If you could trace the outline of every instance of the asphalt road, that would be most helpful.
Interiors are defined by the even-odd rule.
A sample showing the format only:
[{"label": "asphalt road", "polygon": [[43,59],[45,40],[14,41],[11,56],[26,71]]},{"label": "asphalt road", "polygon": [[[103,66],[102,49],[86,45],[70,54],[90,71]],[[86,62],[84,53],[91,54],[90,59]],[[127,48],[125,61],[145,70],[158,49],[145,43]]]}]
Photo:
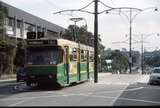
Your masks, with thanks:
[{"label": "asphalt road", "polygon": [[[132,84],[127,87],[125,91],[123,91],[123,92],[120,96],[116,101],[113,106],[160,106],[160,85],[149,85],[146,83],[135,83],[137,84]],[[132,92],[131,90],[132,88]]]},{"label": "asphalt road", "polygon": [[[14,86],[7,86],[2,89],[5,91],[1,91],[0,97],[1,95],[0,104],[2,106],[109,106],[113,105],[113,103],[125,88],[125,86],[120,85],[116,85],[94,84],[89,82],[85,82],[77,85],[74,85],[60,89],[49,88],[43,87],[45,88],[28,88],[23,85],[25,84],[21,84],[19,88],[14,89]],[[2,94],[2,92],[4,93],[6,94]]]},{"label": "asphalt road", "polygon": [[99,74],[99,82],[95,84],[93,80],[73,85],[59,89],[60,88],[50,87],[50,86],[38,88],[36,87],[32,88],[28,87],[23,83],[19,83],[19,84],[14,81],[6,82],[0,82],[0,106],[138,106],[143,105],[141,106],[151,105],[149,106],[156,105],[160,105],[160,93],[159,95],[160,86],[156,85],[152,86],[151,85],[147,85],[148,76],[134,75],[113,75]]}]

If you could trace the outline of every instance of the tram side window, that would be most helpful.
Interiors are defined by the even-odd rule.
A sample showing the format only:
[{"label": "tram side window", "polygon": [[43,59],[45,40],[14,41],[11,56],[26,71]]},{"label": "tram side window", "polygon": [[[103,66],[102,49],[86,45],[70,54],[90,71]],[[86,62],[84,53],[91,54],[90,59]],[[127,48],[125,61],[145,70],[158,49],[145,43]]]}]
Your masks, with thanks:
[{"label": "tram side window", "polygon": [[63,61],[63,50],[61,51],[59,51],[58,63],[62,63]]},{"label": "tram side window", "polygon": [[87,61],[87,51],[85,51],[84,56],[84,61]]},{"label": "tram side window", "polygon": [[84,57],[83,61],[87,61],[87,51],[84,51]]},{"label": "tram side window", "polygon": [[81,51],[81,61],[84,61],[82,62],[87,61],[87,55],[86,51],[82,50]]},{"label": "tram side window", "polygon": [[71,53],[70,56],[70,61],[77,61],[77,49],[75,48],[73,48]]},{"label": "tram side window", "polygon": [[92,53],[90,53],[90,57],[89,58],[90,62],[94,62],[94,54]]}]

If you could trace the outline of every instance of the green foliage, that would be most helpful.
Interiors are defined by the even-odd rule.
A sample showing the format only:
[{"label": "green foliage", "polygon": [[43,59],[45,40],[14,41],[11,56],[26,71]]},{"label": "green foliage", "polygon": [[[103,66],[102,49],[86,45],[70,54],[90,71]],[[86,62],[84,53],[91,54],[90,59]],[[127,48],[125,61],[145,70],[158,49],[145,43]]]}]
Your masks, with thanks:
[{"label": "green foliage", "polygon": [[8,14],[8,9],[6,7],[2,6],[1,1],[0,3],[0,35],[1,37],[4,36],[4,32],[5,30],[4,25],[4,21],[6,17]]},{"label": "green foliage", "polygon": [[4,40],[2,40],[2,38],[0,38],[0,57],[1,55],[0,60],[0,77],[2,74],[6,74],[13,73],[13,69],[14,67],[13,63],[14,53],[15,48],[11,43],[10,45],[10,41],[6,40],[8,41]]},{"label": "green foliage", "polygon": [[[63,38],[73,41],[75,41],[76,38],[76,42],[80,41],[80,43],[94,47],[94,37],[92,33],[87,31],[86,26],[79,27],[74,25],[70,25],[69,27],[68,25],[68,28],[63,36]],[[101,39],[99,34],[98,36],[98,54],[102,54],[105,48],[105,46],[101,44]],[[98,62],[100,62],[100,58],[98,58]],[[101,62],[104,63],[103,59]]]},{"label": "green foliage", "polygon": [[160,65],[160,51],[152,51],[154,52],[150,52],[150,57],[147,57],[143,60],[145,60],[145,64],[151,67],[159,67]]},{"label": "green foliage", "polygon": [[25,62],[25,47],[23,42],[21,40],[17,45],[16,54],[15,58],[14,63],[16,66],[24,66]]},{"label": "green foliage", "polygon": [[[63,36],[63,38],[74,41],[74,39],[75,37],[77,42],[80,41],[80,43],[94,47],[94,37],[92,33],[87,31],[86,28],[86,26],[82,26],[80,27],[73,25],[69,25],[68,28]],[[98,36],[98,52],[100,53],[104,51],[105,46],[101,44],[101,39],[99,34]],[[75,36],[76,34],[76,38]]]},{"label": "green foliage", "polygon": [[2,6],[1,1],[0,3],[0,77],[3,74],[10,74],[14,72],[14,66],[13,64],[15,52],[15,45],[11,43],[13,43],[10,38],[5,35],[5,30],[4,25],[5,19],[8,14],[8,11],[6,7]]},{"label": "green foliage", "polygon": [[94,41],[93,38],[93,34],[92,33],[87,31],[85,27],[85,26],[80,27],[72,25],[69,25],[68,28],[63,36],[63,38],[74,41],[76,40],[77,42],[80,41],[80,43],[92,46],[94,46],[93,41]]},{"label": "green foliage", "polygon": [[123,53],[118,50],[106,50],[105,52],[104,50],[103,56],[102,56],[104,60],[103,61],[103,65],[104,69],[106,65],[107,67],[107,65],[105,61],[107,59],[111,59],[112,61],[112,70],[114,73],[118,71],[121,73],[127,72],[126,71],[128,68],[128,59]]}]

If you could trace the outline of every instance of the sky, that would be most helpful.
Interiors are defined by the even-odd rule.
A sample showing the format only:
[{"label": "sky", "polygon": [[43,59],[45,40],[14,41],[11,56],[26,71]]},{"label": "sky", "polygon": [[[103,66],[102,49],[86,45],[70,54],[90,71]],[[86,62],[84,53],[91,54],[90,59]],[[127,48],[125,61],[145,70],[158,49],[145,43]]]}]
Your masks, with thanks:
[{"label": "sky", "polygon": [[[128,7],[141,9],[145,9],[145,10],[139,13],[139,11],[133,10],[132,11],[132,18],[135,14],[136,15],[134,19],[132,21],[132,49],[135,50],[141,50],[141,42],[135,42],[137,41],[141,41],[141,36],[143,33],[144,41],[144,49],[147,51],[152,51],[156,49],[160,49],[160,36],[159,36],[155,34],[160,33],[160,4],[160,0],[99,0],[103,3],[113,8],[120,7]],[[78,12],[67,12],[60,14],[52,14],[54,13],[62,10],[71,9],[79,9],[85,6],[94,0],[1,0],[13,6],[23,10],[29,13],[37,16],[41,18],[46,20],[63,27],[66,28],[70,25],[75,23],[72,21],[68,19],[73,18],[81,17],[83,18],[87,21],[81,21],[77,22],[77,26],[81,26],[86,24],[86,22],[87,22],[88,31],[94,33],[94,16],[95,15],[86,13]],[[101,35],[102,43],[105,47],[105,48],[118,49],[126,48],[128,51],[129,47],[129,39],[128,41],[129,35],[129,12],[122,12],[119,14],[113,14],[114,11],[109,11],[112,13],[106,14],[107,13],[99,14],[98,17],[98,33]],[[98,3],[98,10],[99,12],[104,10],[109,9],[100,3]],[[94,11],[94,4],[93,2],[90,6],[85,9],[86,10],[92,12]],[[155,12],[153,7],[158,7],[159,11]],[[128,42],[126,43],[122,42],[124,41]]]}]

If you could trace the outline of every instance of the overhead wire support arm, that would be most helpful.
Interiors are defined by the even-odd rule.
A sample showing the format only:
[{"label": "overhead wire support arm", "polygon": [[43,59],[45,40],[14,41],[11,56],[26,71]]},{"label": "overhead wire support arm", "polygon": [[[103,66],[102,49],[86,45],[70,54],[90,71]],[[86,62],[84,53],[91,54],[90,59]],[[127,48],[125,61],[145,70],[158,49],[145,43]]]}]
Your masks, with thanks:
[{"label": "overhead wire support arm", "polygon": [[91,2],[82,8],[78,9],[72,9],[64,10],[53,13],[54,14],[56,14],[69,11],[71,12],[78,11],[87,13],[92,14],[94,14],[94,12],[92,12],[84,10],[86,8],[91,5],[94,1]]},{"label": "overhead wire support arm", "polygon": [[[120,7],[114,8],[110,7],[110,9],[102,10],[104,11],[99,12],[99,14],[101,14],[105,12],[110,12],[108,11],[116,10],[114,11],[118,10],[118,12],[122,12],[120,10],[124,9],[122,10],[127,9],[134,9],[140,11],[144,11],[141,9],[128,7]],[[125,11],[128,12],[130,11]],[[124,12],[124,11],[123,10],[123,12]]]},{"label": "overhead wire support arm", "polygon": [[104,3],[100,1],[99,1],[101,4],[108,8],[114,8],[110,6],[109,6]]},{"label": "overhead wire support arm", "polygon": [[57,13],[62,14],[60,13],[64,12],[71,11],[69,12],[79,11],[91,14],[95,14],[93,12],[85,11],[87,10],[75,9],[70,9],[68,10],[63,10],[58,12],[52,13],[55,14],[59,14]]},{"label": "overhead wire support arm", "polygon": [[121,44],[119,43],[130,44],[128,42],[124,41],[121,41],[117,42],[112,42],[112,44]]},{"label": "overhead wire support arm", "polygon": [[[53,13],[55,14],[69,11],[71,12],[76,11],[83,12],[91,14],[95,15],[94,16],[94,60],[95,58],[94,63],[94,82],[97,83],[98,81],[98,70],[97,69],[98,65],[97,67],[98,62],[97,64],[98,59],[97,61],[98,55],[98,4],[99,0],[93,0],[93,1],[89,3],[89,4],[82,8],[78,9],[64,10],[57,12]],[[84,10],[86,8],[93,3],[94,1],[94,12],[92,12]]]},{"label": "overhead wire support arm", "polygon": [[86,8],[94,2],[93,0],[92,2],[91,2],[87,5],[82,8],[81,9],[81,10]]},{"label": "overhead wire support arm", "polygon": [[[105,12],[118,9],[120,13],[120,10],[124,8],[126,9],[130,9],[131,12],[133,10],[131,9],[136,9],[138,8],[123,7],[118,8],[114,8],[110,6],[107,5],[99,0],[93,0],[93,1],[89,3],[85,6],[83,8],[77,9],[64,10],[57,12],[53,13],[55,14],[65,12],[70,12],[68,11],[72,12],[76,11],[83,12],[91,14],[95,15],[94,16],[94,60],[95,58],[94,63],[94,71],[95,69],[94,74],[94,82],[97,83],[98,81],[98,71],[97,69],[98,65],[97,67],[98,62],[97,64],[98,58],[97,60],[98,56],[98,15]],[[109,8],[103,11],[99,12],[98,11],[98,3],[100,3],[106,7]],[[85,9],[92,4],[93,2],[94,4],[94,12],[89,12],[91,11],[83,10]]]}]

